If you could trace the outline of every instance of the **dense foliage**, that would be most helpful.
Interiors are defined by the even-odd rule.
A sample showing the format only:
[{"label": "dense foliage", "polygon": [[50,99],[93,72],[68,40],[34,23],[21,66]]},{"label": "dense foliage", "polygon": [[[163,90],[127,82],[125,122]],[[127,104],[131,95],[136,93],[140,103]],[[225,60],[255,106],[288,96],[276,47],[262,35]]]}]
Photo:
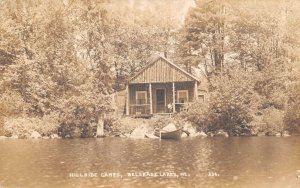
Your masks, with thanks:
[{"label": "dense foliage", "polygon": [[[23,134],[31,131],[30,125],[24,125],[25,133],[21,127],[19,133],[12,127],[16,118],[15,127],[20,127],[22,123],[30,121],[37,122],[51,116],[58,120],[59,132],[64,136],[69,135],[77,129],[87,131],[93,130],[99,119],[105,114],[113,110],[111,94],[116,90],[123,89],[126,79],[147,63],[147,59],[155,52],[163,53],[168,56],[172,53],[172,48],[177,31],[179,18],[174,17],[172,10],[181,6],[180,1],[174,4],[169,0],[163,2],[155,1],[141,3],[138,1],[131,3],[115,0],[107,0],[93,1],[87,0],[71,1],[45,0],[31,1],[5,0],[0,2],[0,87],[1,107],[0,124],[2,135],[4,122],[8,122],[6,128],[12,134]],[[170,11],[163,11],[167,5]]]},{"label": "dense foliage", "polygon": [[[0,7],[0,134],[3,134],[3,125],[7,120],[6,129],[12,134],[27,134],[35,128],[30,121],[42,126],[41,122],[51,118],[55,120],[38,130],[47,135],[57,129],[62,136],[71,135],[73,131],[85,132],[80,136],[87,137],[94,132],[98,120],[113,109],[111,94],[124,88],[124,84],[128,78],[146,64],[152,54],[159,53],[185,66],[189,72],[192,67],[202,69],[209,83],[208,100],[194,104],[186,116],[201,128],[211,132],[223,128],[232,135],[248,134],[262,129],[271,133],[287,129],[294,132],[299,131],[300,108],[299,85],[299,39],[300,15],[297,9],[300,5],[298,1],[283,1],[275,4],[272,0],[260,1],[240,0],[197,0],[193,1],[177,0],[146,0],[142,1],[96,0],[61,1],[57,0],[39,0],[33,1],[1,0]],[[189,11],[185,12],[190,5]]]},{"label": "dense foliage", "polygon": [[212,131],[224,129],[232,135],[254,134],[258,131],[264,131],[270,134],[288,129],[294,132],[299,129],[299,103],[298,92],[294,85],[299,82],[298,72],[299,62],[299,32],[294,29],[299,27],[299,14],[293,6],[300,6],[294,2],[282,2],[275,5],[270,1],[259,2],[247,1],[235,1],[231,0],[219,2],[220,1],[196,1],[196,6],[190,10],[186,18],[181,45],[177,48],[182,54],[183,63],[189,66],[195,66],[202,67],[205,72],[210,83],[209,101],[205,110],[201,109],[201,105],[192,108],[189,118],[201,127],[205,127]]}]

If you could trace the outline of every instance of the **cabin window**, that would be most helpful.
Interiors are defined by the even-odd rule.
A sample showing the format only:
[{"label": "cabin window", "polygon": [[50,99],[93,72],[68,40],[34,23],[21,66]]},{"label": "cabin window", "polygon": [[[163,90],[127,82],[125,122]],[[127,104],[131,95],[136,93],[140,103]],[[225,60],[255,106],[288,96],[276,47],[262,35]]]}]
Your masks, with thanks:
[{"label": "cabin window", "polygon": [[145,91],[136,91],[136,104],[147,104],[147,92]]},{"label": "cabin window", "polygon": [[177,93],[177,99],[178,103],[187,103],[188,101],[188,90],[178,90]]},{"label": "cabin window", "polygon": [[203,94],[199,94],[198,96],[198,100],[202,102],[206,101],[205,100],[205,98]]}]

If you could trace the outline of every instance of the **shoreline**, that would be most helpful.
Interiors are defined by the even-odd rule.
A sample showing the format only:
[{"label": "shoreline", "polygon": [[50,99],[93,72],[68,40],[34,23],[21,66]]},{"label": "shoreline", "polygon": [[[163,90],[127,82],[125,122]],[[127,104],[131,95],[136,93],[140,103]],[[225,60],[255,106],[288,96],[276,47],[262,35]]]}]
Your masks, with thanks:
[{"label": "shoreline", "polygon": [[[149,140],[157,137],[153,135],[155,130],[161,130],[171,125],[174,129],[173,130],[181,128],[183,129],[181,136],[181,138],[192,137],[239,137],[272,136],[280,137],[299,136],[297,133],[291,132],[286,129],[277,130],[264,127],[253,126],[243,130],[237,130],[233,129],[229,130],[217,128],[212,129],[208,129],[198,124],[194,124],[186,119],[182,119],[178,117],[168,118],[164,117],[160,117],[148,119],[144,119],[125,117],[110,117],[105,119],[100,120],[96,123],[74,125],[50,123],[49,122],[41,121],[37,125],[33,122],[27,121],[20,121],[20,123],[15,125],[14,121],[2,127],[3,131],[0,131],[0,140],[7,139],[57,139],[61,138],[65,139],[74,138],[93,138],[116,137],[139,139],[145,139],[150,136]],[[44,126],[45,129],[39,129]],[[52,126],[49,128],[46,126]]]},{"label": "shoreline", "polygon": [[[137,139],[143,140],[148,139],[150,140],[155,139],[159,139],[159,137],[152,137],[150,138],[146,136],[146,134],[143,136],[133,136],[130,134],[126,133],[124,134],[120,134],[116,135],[112,134],[108,134],[101,136],[86,137],[74,136],[73,137],[69,136],[63,137],[56,134],[55,134],[48,136],[31,137],[17,136],[16,135],[10,136],[6,136],[2,135],[0,136],[0,140],[14,140],[18,139],[23,140],[44,140],[51,139],[49,140],[58,139],[95,139],[116,138],[122,138],[138,140]],[[291,137],[296,137],[300,136],[299,134],[285,134],[269,135],[265,134],[253,135],[239,135],[231,136],[227,134],[225,132],[221,134],[213,134],[210,132],[206,133],[201,131],[190,135],[191,136],[187,136],[183,133],[181,137],[181,139],[197,138],[216,138],[221,137],[225,138],[240,137],[276,137],[280,138],[280,137],[284,138]]]}]

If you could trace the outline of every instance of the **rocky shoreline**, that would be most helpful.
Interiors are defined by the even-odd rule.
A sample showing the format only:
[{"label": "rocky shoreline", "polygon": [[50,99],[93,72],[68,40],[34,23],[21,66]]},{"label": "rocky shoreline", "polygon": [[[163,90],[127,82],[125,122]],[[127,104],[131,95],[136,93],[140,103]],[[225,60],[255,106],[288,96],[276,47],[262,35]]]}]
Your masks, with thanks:
[{"label": "rocky shoreline", "polygon": [[[126,130],[118,131],[104,131],[102,135],[97,135],[98,131],[97,132],[93,137],[88,137],[91,138],[95,138],[116,137],[136,139],[148,139],[159,138],[155,136],[154,135],[154,128],[146,124],[141,124],[130,131]],[[230,136],[227,132],[223,130],[219,130],[211,132],[198,131],[196,128],[189,123],[185,123],[183,127],[183,132],[181,136],[181,138],[185,138],[206,137],[230,137]],[[0,140],[9,139],[60,139],[79,138],[83,138],[78,135],[77,136],[71,135],[60,136],[59,134],[52,134],[48,136],[41,135],[41,134],[36,131],[33,131],[30,136],[19,136],[15,135],[9,136],[0,136]],[[292,135],[287,131],[277,132],[265,132],[261,131],[254,134],[248,135],[237,135],[240,136],[269,136],[284,137],[288,137]]]}]

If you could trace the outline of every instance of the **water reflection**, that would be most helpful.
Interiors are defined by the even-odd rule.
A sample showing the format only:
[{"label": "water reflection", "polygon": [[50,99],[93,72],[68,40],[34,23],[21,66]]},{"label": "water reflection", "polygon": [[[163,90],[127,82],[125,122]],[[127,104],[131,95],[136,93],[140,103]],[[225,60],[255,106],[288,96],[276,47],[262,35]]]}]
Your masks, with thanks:
[{"label": "water reflection", "polygon": [[[0,186],[9,187],[90,187],[96,186],[127,187],[271,187],[300,187],[300,179],[295,178],[300,167],[300,137],[285,138],[267,137],[236,138],[205,138],[185,139],[180,141],[164,140],[134,140],[118,138],[92,139],[48,140],[6,140],[0,141]],[[131,172],[174,172],[178,174],[185,172],[191,176],[167,177],[130,177],[126,174]],[[68,173],[86,173],[84,172],[99,173],[97,178],[70,178]],[[106,173],[120,173],[123,178],[104,177]],[[207,175],[215,173],[221,176],[211,177]]]}]

